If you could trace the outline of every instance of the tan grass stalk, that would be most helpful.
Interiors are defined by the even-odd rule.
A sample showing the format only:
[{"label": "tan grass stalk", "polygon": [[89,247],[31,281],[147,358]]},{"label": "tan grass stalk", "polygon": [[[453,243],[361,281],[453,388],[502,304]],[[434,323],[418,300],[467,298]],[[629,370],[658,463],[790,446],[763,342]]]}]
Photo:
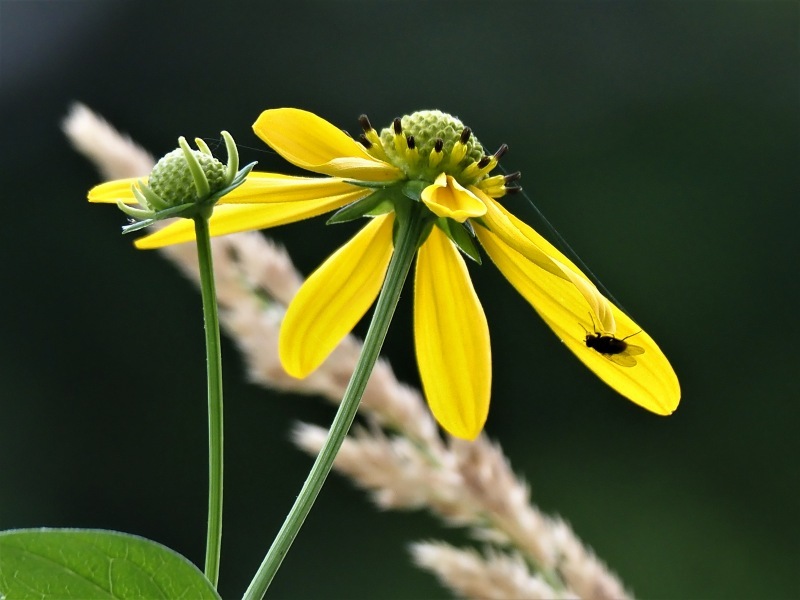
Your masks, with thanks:
[{"label": "tan grass stalk", "polygon": [[[628,596],[622,584],[562,520],[544,515],[531,503],[529,487],[515,475],[501,449],[482,434],[473,444],[450,438],[443,440],[419,392],[397,381],[388,363],[381,361],[374,370],[359,410],[367,426],[355,428],[342,447],[334,466],[368,491],[379,506],[389,509],[426,508],[450,524],[468,527],[475,538],[508,550],[489,549],[484,555],[434,542],[416,544],[411,549],[416,562],[437,575],[454,592],[471,597],[496,598],[573,597],[619,600]],[[302,282],[288,255],[256,231],[215,238],[212,245],[223,326],[244,354],[250,379],[269,388],[321,396],[338,404],[355,365],[362,344],[349,335],[317,371],[303,381],[292,378],[281,369],[277,351],[278,332],[285,308]],[[82,105],[75,105],[63,124],[64,130],[76,148],[87,156],[108,179],[148,175],[154,161],[148,154]],[[194,281],[198,280],[194,245],[186,244],[164,248],[161,252]],[[327,432],[320,427],[300,424],[292,434],[296,443],[310,453],[317,453]]]},{"label": "tan grass stalk", "polygon": [[531,575],[523,558],[518,554],[505,554],[489,548],[483,556],[473,548],[459,549],[441,542],[419,542],[411,545],[411,552],[415,564],[436,574],[441,583],[459,596],[489,600],[555,600],[577,597],[554,589],[541,576]]}]

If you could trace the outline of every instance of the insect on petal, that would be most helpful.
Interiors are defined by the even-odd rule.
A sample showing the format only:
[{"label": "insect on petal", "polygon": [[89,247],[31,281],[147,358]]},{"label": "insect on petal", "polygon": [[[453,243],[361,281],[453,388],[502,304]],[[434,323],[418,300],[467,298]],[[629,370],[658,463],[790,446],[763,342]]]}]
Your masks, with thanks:
[{"label": "insect on petal", "polygon": [[507,279],[532,306],[572,352],[599,377],[618,392],[635,403],[657,414],[668,415],[676,409],[680,400],[680,390],[677,378],[666,357],[650,336],[617,307],[609,303],[619,331],[617,338],[635,334],[635,345],[643,351],[634,359],[629,357],[635,364],[622,365],[610,359],[615,355],[607,355],[587,346],[586,337],[594,328],[584,296],[572,283],[542,270],[487,229],[478,225],[475,232],[488,255]]}]

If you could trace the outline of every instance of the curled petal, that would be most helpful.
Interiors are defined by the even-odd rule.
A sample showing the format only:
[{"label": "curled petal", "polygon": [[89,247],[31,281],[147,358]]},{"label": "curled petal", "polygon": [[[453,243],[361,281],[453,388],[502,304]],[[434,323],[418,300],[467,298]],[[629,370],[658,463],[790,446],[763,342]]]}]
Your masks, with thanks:
[{"label": "curled petal", "polygon": [[146,183],[147,178],[127,178],[106,182],[94,187],[89,191],[88,198],[89,202],[96,203],[111,203],[116,204],[119,202],[126,204],[136,204],[137,200],[131,188],[141,182]]},{"label": "curled petal", "polygon": [[484,194],[480,190],[473,188],[474,192],[483,199],[487,207],[487,211],[482,220],[486,227],[502,240],[502,242],[522,255],[535,265],[548,272],[573,283],[583,296],[603,332],[614,334],[617,329],[611,304],[607,300],[578,268],[562,253],[529,226],[504,208],[501,204]]},{"label": "curled petal", "polygon": [[392,233],[394,213],[372,219],[360,232],[325,261],[304,283],[288,307],[279,335],[279,357],[287,373],[296,378],[305,378],[318,367],[360,320],[375,300],[382,286],[393,250]]},{"label": "curled petal", "polygon": [[[217,236],[244,231],[257,230],[287,224],[323,214],[339,208],[364,196],[366,191],[361,189],[351,193],[309,201],[257,204],[217,204],[209,221],[210,235]],[[138,249],[153,249],[194,240],[195,236],[194,223],[191,219],[180,219],[149,235],[136,240],[135,244]]]},{"label": "curled petal", "polygon": [[402,173],[397,167],[374,158],[359,144],[334,125],[308,111],[290,108],[264,110],[252,127],[256,134],[288,161],[302,168],[323,174],[367,181],[392,181],[401,177]]},{"label": "curled petal", "polygon": [[460,185],[452,176],[440,173],[434,183],[426,187],[421,194],[421,199],[434,214],[439,217],[449,218],[461,223],[468,219],[483,216],[487,210],[485,204],[471,192]]},{"label": "curled petal", "polygon": [[417,360],[426,397],[433,414],[442,427],[454,436],[470,440],[475,439],[482,429],[488,414],[491,385],[491,354],[488,327],[484,313],[473,287],[464,261],[452,243],[438,228],[434,228],[426,241],[419,250],[415,278],[414,327]]},{"label": "curled petal", "polygon": [[621,339],[629,335],[627,342],[637,347],[634,360],[627,360],[627,366],[614,361],[612,355],[604,355],[586,345],[586,334],[594,332],[597,326],[588,313],[584,296],[571,282],[544,271],[506,243],[498,235],[479,225],[475,229],[479,240],[490,257],[507,279],[534,308],[555,333],[579,359],[599,377],[618,392],[635,403],[657,414],[669,415],[677,408],[680,398],[680,390],[677,378],[667,359],[651,337],[617,307],[608,303],[617,324],[616,338]]},{"label": "curled petal", "polygon": [[266,172],[250,172],[242,184],[224,196],[222,203],[257,203],[294,202],[327,198],[344,194],[360,192],[363,197],[368,194],[370,190],[347,183],[342,178],[320,178],[298,177]]}]

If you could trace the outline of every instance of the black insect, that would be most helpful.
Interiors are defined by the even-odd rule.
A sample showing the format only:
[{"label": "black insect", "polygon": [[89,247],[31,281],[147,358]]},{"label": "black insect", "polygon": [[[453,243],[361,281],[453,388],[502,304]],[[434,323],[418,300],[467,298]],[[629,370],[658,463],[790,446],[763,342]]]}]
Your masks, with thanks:
[{"label": "black insect", "polygon": [[618,338],[613,335],[606,334],[599,332],[595,328],[593,334],[586,330],[585,342],[586,346],[601,354],[616,364],[626,367],[636,366],[637,362],[634,356],[644,354],[644,349],[638,346],[630,344],[625,340],[638,334],[640,331],[622,338]]}]

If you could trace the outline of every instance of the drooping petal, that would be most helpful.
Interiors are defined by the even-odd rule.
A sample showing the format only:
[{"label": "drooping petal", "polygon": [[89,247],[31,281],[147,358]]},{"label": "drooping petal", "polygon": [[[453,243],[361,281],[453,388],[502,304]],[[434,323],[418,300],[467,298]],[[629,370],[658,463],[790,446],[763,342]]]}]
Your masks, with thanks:
[{"label": "drooping petal", "polygon": [[509,212],[499,203],[476,188],[472,188],[477,195],[482,198],[487,207],[487,212],[482,218],[483,223],[508,246],[521,254],[531,262],[547,272],[568,280],[580,291],[602,330],[612,334],[616,332],[616,324],[614,320],[614,313],[609,302],[577,267],[564,255],[532,228]]},{"label": "drooping petal", "polygon": [[414,323],[416,355],[426,398],[433,414],[442,427],[454,436],[470,440],[476,438],[482,429],[488,413],[491,385],[491,354],[488,327],[484,313],[473,287],[464,261],[450,240],[437,228],[433,228],[428,238],[419,250],[415,278]]},{"label": "drooping petal", "polygon": [[305,378],[318,367],[360,320],[375,300],[383,283],[393,250],[392,233],[394,213],[375,218],[354,237],[326,260],[304,283],[288,307],[279,335],[279,357],[286,372],[297,378]]},{"label": "drooping petal", "polygon": [[308,111],[290,108],[264,110],[252,127],[256,134],[288,161],[302,168],[319,173],[367,181],[379,182],[396,180],[402,176],[402,172],[396,167],[373,157],[359,144],[334,125]]},{"label": "drooping petal", "polygon": [[470,218],[479,217],[485,214],[487,209],[484,203],[467,189],[463,187],[451,176],[444,173],[440,173],[433,184],[426,187],[421,194],[421,199],[434,214],[439,217],[449,218],[461,223]]},{"label": "drooping petal", "polygon": [[111,203],[116,204],[119,200],[125,204],[136,204],[137,201],[132,191],[132,186],[137,185],[140,181],[146,183],[147,178],[127,178],[106,182],[93,187],[88,194],[88,201],[94,203]]},{"label": "drooping petal", "polygon": [[241,185],[223,197],[221,203],[257,203],[294,202],[326,198],[343,194],[360,192],[363,197],[371,193],[370,189],[353,185],[340,178],[316,178],[289,176],[275,173],[259,172],[252,171]]},{"label": "drooping petal", "polygon": [[[267,228],[291,223],[332,211],[352,202],[365,195],[365,190],[360,189],[355,192],[314,200],[295,202],[256,204],[221,204],[216,206],[209,221],[210,235],[215,236]],[[195,236],[194,223],[191,219],[180,219],[149,235],[136,240],[135,244],[138,249],[153,249],[194,240]]]},{"label": "drooping petal", "polygon": [[676,376],[666,357],[650,336],[617,307],[609,303],[617,324],[616,337],[620,339],[631,336],[625,341],[642,349],[643,353],[635,355],[635,366],[623,366],[614,362],[611,357],[586,346],[586,335],[595,333],[598,324],[592,322],[583,295],[571,282],[546,272],[507,244],[496,234],[479,225],[474,228],[479,240],[492,260],[508,280],[532,306],[574,354],[600,378],[621,394],[642,407],[661,415],[671,414],[678,406],[680,398],[680,387]]}]

